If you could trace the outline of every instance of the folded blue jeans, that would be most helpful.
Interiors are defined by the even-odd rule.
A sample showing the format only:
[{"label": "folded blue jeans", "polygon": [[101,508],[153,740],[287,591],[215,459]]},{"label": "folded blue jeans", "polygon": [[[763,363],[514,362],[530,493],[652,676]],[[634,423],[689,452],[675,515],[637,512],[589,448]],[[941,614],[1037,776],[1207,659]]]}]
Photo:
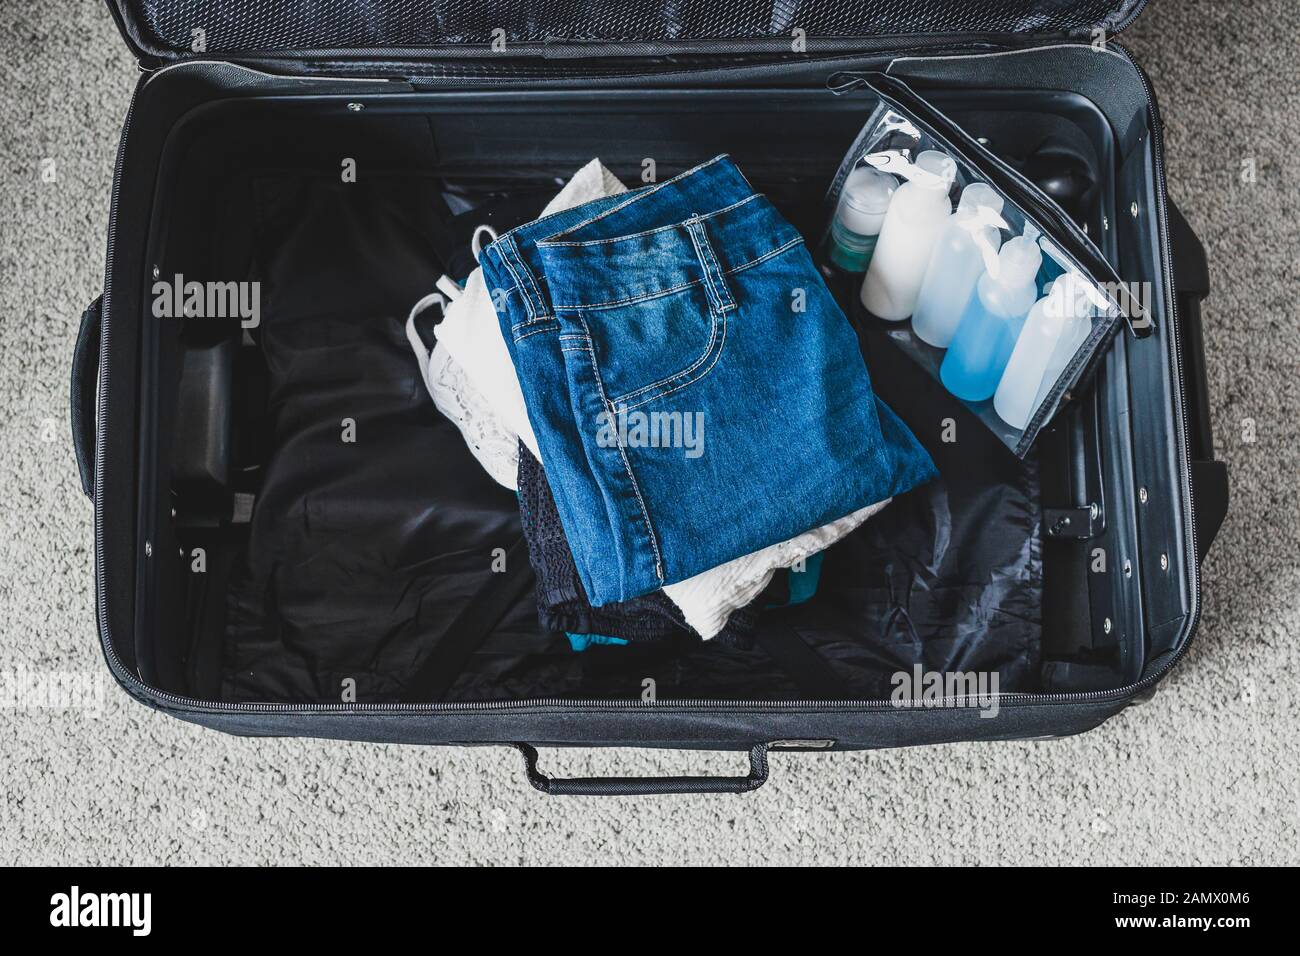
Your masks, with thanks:
[{"label": "folded blue jeans", "polygon": [[521,385],[555,501],[584,587],[593,606],[627,600],[790,538],[934,478],[933,461],[903,424],[874,394],[854,331],[831,295],[798,234],[724,155],[671,179],[545,217],[506,233],[482,252],[481,263]]}]

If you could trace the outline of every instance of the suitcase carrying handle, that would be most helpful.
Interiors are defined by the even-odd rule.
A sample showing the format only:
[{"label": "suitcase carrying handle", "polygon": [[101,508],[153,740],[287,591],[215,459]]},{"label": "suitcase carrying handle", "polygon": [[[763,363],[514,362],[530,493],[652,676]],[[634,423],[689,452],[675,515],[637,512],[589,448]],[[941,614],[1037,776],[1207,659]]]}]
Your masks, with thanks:
[{"label": "suitcase carrying handle", "polygon": [[595,777],[557,778],[546,775],[538,767],[538,752],[534,746],[518,742],[515,747],[523,754],[529,783],[540,792],[552,795],[581,796],[634,796],[668,794],[748,793],[763,785],[768,779],[767,744],[756,745],[750,751],[750,772],[745,777],[715,776],[617,777],[599,778]]},{"label": "suitcase carrying handle", "polygon": [[70,394],[70,415],[74,450],[83,491],[88,498],[94,498],[94,464],[96,421],[96,401],[102,319],[102,295],[94,300],[83,313],[72,359]]},{"label": "suitcase carrying handle", "polygon": [[1226,516],[1229,502],[1229,486],[1227,465],[1215,459],[1203,330],[1201,302],[1210,292],[1208,264],[1203,245],[1174,203],[1169,201],[1168,217],[1179,321],[1179,340],[1185,376],[1184,385],[1187,401],[1190,466],[1198,546],[1197,563],[1203,561]]}]

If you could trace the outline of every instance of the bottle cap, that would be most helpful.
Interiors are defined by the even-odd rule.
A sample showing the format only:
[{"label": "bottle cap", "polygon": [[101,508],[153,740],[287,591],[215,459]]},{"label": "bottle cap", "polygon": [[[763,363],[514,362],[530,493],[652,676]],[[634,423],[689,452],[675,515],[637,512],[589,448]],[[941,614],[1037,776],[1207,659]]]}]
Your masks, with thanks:
[{"label": "bottle cap", "polygon": [[853,171],[846,181],[836,213],[836,219],[847,230],[862,236],[874,236],[879,234],[898,184],[894,177],[869,167],[862,167]]},{"label": "bottle cap", "polygon": [[955,215],[955,222],[968,231],[983,256],[985,269],[999,274],[995,260],[1001,244],[1001,230],[1010,228],[1002,215],[1005,204],[1003,196],[990,186],[983,183],[971,183],[962,192]]},{"label": "bottle cap", "polygon": [[1089,318],[1094,311],[1093,294],[1087,281],[1074,273],[1065,273],[1052,283],[1048,293],[1048,301],[1045,307],[1048,317],[1063,320]]},{"label": "bottle cap", "polygon": [[998,272],[995,278],[1006,286],[1023,285],[1032,282],[1038,273],[1042,259],[1041,251],[1034,240],[1020,236],[1011,239],[1002,246],[998,256]]},{"label": "bottle cap", "polygon": [[958,212],[980,208],[987,208],[1000,215],[1005,207],[1005,199],[997,190],[985,183],[972,183],[963,190],[959,201]]},{"label": "bottle cap", "polygon": [[922,152],[917,156],[915,166],[941,180],[945,188],[950,188],[956,177],[957,169],[955,161],[944,152],[936,150],[928,150]]},{"label": "bottle cap", "polygon": [[892,176],[869,167],[860,167],[852,172],[847,179],[842,195],[842,205],[850,207],[854,210],[865,215],[884,215],[898,186],[897,180]]}]

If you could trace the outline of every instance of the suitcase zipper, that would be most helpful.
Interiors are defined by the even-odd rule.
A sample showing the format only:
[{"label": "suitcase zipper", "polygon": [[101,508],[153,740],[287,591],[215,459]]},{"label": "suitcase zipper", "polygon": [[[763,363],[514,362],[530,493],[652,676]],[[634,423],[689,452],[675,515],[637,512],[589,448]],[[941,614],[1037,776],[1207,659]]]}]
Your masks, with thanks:
[{"label": "suitcase zipper", "polygon": [[[121,662],[109,635],[106,591],[104,586],[103,503],[104,428],[107,401],[108,349],[111,336],[111,282],[121,176],[139,86],[129,102],[115,162],[108,231],[99,377],[97,381],[94,503],[96,604],[102,649],[114,675],[128,692],[147,703],[198,713],[306,714],[310,713],[423,714],[486,712],[509,713],[551,708],[622,711],[685,711],[703,709],[732,712],[862,711],[866,712],[943,707],[974,709],[977,705],[966,698],[945,697],[925,705],[871,699],[854,701],[816,700],[771,701],[696,699],[656,701],[546,698],[516,701],[401,703],[342,703],[286,704],[207,701],[170,694],[143,683]],[[1148,77],[1126,48],[1117,42],[1113,44],[1135,70],[1146,92],[1148,115],[1152,131],[1157,201],[1162,241],[1161,257],[1169,296],[1167,321],[1177,374],[1184,455],[1190,450],[1183,362],[1177,343],[1177,300],[1173,282],[1161,120],[1155,96]],[[1000,705],[1036,705],[1101,703],[1132,698],[1153,686],[1187,653],[1201,612],[1201,582],[1199,565],[1194,559],[1189,565],[1193,598],[1187,639],[1162,665],[1141,680],[1110,691],[1045,694],[1017,693],[988,695]],[[1195,507],[1188,474],[1186,502],[1191,555],[1198,555]]]},{"label": "suitcase zipper", "polygon": [[[756,79],[787,74],[791,65],[816,66],[843,63],[847,66],[861,63],[863,57],[874,54],[852,54],[842,52],[742,65],[733,61],[719,62],[700,61],[696,66],[669,60],[661,69],[648,69],[630,64],[625,67],[609,67],[602,70],[568,68],[544,57],[537,63],[552,67],[546,71],[528,60],[518,66],[490,68],[462,58],[430,62],[425,73],[417,72],[411,68],[422,61],[381,60],[360,66],[343,60],[327,60],[315,65],[308,76],[322,79],[340,73],[361,73],[389,64],[398,76],[388,77],[409,82],[419,90],[448,87],[458,91],[500,87],[516,89],[521,81],[562,82],[570,80],[589,81],[593,78],[620,81],[688,76],[704,73],[727,73],[730,79]],[[936,51],[934,45],[920,45],[876,54],[882,59],[907,54],[922,55]],[[1001,49],[995,44],[971,39],[964,46],[944,48],[974,51]],[[385,79],[371,74],[369,79]],[[554,85],[548,89],[565,89]]]},{"label": "suitcase zipper", "polygon": [[[397,64],[438,60],[486,60],[496,55],[483,48],[453,43],[439,48],[404,48],[399,46],[313,49],[302,49],[269,55],[255,51],[224,51],[225,62],[236,62],[238,58],[281,68],[287,63],[297,63],[305,67],[349,70],[345,57],[360,61],[365,66],[388,59]],[[577,62],[621,53],[629,44],[647,46],[647,42],[608,40],[585,41],[560,38],[519,44],[515,47],[533,59],[570,59]],[[717,38],[692,41],[693,48],[667,50],[652,55],[662,59],[684,58],[701,49],[705,56],[741,56],[781,50],[787,42],[785,37],[757,37],[749,40]],[[133,35],[118,4],[110,3],[109,7],[120,33],[142,67],[149,70],[192,61],[184,49],[148,50]],[[1019,32],[932,35],[930,51],[947,41],[968,40],[974,43],[1005,46],[1009,37],[1024,37]],[[1127,29],[1143,11],[1149,0],[1129,0],[1129,9],[1126,15],[1110,29],[1103,31],[1107,41]],[[874,51],[854,49],[853,43],[884,39],[880,37],[832,37],[823,39],[844,47],[842,54],[848,56],[872,55]],[[1068,42],[1086,28],[1081,26],[1061,33],[1031,35],[1029,40]],[[881,55],[897,55],[902,49],[893,49]],[[573,75],[590,77],[590,73],[575,70]],[[901,39],[908,34],[898,34],[889,39]],[[393,52],[399,52],[405,59],[396,59]]]}]

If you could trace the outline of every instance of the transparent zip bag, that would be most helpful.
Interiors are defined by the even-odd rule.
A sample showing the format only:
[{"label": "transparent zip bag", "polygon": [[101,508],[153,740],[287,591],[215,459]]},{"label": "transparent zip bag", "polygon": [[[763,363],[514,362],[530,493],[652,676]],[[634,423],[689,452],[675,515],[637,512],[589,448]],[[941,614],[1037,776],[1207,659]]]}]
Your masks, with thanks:
[{"label": "transparent zip bag", "polygon": [[894,76],[875,74],[840,74],[832,83],[838,93],[862,89],[874,94],[879,103],[841,164],[827,195],[827,227],[820,247],[824,268],[849,276],[860,313],[884,327],[889,339],[977,417],[1017,456],[1023,457],[1069,396],[1083,389],[1126,320],[1136,335],[1150,334],[1150,322],[1099,249],[1060,206]]}]

